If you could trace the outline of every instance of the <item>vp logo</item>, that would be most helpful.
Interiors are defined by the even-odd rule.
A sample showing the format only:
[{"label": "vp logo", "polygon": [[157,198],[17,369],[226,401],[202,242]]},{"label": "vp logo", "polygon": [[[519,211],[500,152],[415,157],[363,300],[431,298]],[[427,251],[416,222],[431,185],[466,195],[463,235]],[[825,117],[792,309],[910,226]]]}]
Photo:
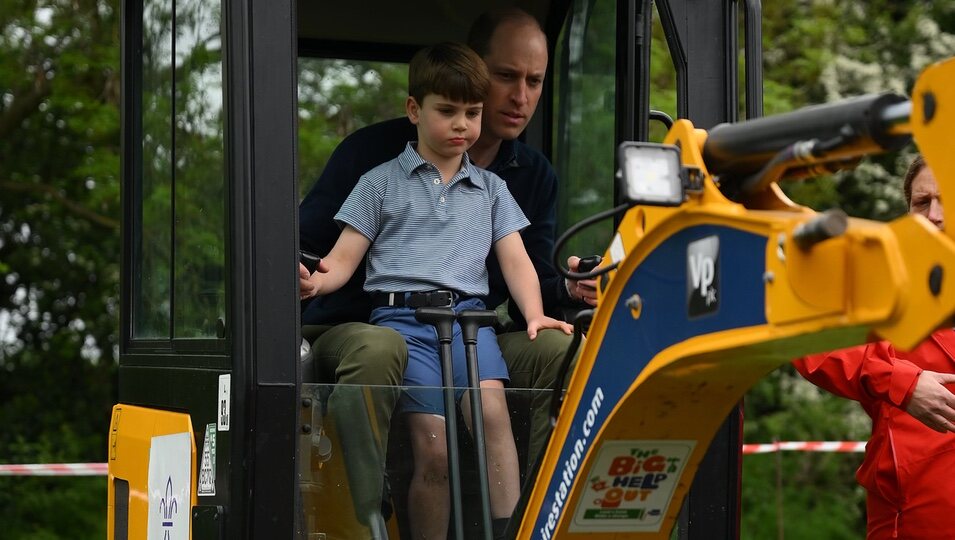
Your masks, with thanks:
[{"label": "vp logo", "polygon": [[710,236],[705,238],[691,242],[687,249],[687,300],[688,316],[692,318],[716,312],[719,306],[720,273],[719,268],[719,236]]},{"label": "vp logo", "polygon": [[[706,299],[714,279],[715,269],[714,259],[706,257],[701,253],[694,253],[689,255],[689,260],[690,272],[694,291],[698,291]],[[707,303],[710,303],[708,299]]]}]

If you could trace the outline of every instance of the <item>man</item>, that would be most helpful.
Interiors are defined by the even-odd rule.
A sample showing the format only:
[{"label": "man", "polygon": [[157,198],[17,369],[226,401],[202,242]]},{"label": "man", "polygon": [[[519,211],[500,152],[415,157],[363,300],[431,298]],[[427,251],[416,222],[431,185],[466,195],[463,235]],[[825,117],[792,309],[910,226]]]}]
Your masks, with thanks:
[{"label": "man", "polygon": [[[867,490],[867,540],[878,540],[896,538],[951,538],[955,529],[955,500],[949,494],[955,466],[955,443],[950,432],[955,432],[955,396],[950,389],[955,383],[955,329],[945,328],[936,331],[918,347],[908,352],[896,350],[889,342],[882,341],[802,358],[794,362],[796,369],[811,382],[837,395],[859,402],[872,420],[872,435],[866,446],[865,459],[856,474],[857,481]],[[903,189],[909,213],[921,215],[941,230],[945,227],[938,185],[932,172],[920,155],[912,163],[905,177]]]},{"label": "man", "polygon": [[[492,82],[483,108],[481,136],[470,149],[472,162],[501,176],[531,224],[521,235],[539,277],[545,310],[553,316],[563,307],[595,305],[594,281],[571,282],[560,277],[550,263],[556,228],[556,175],[544,155],[517,140],[534,113],[541,94],[548,60],[546,37],[535,19],[521,10],[509,8],[483,14],[472,26],[468,42],[487,64]],[[366,324],[372,305],[362,286],[366,276],[362,265],[338,292],[312,300],[301,315],[304,326],[303,335],[313,343],[319,381],[342,385],[400,385],[408,356],[402,337],[392,330]],[[363,173],[399,154],[415,135],[415,128],[405,117],[377,124],[354,132],[341,143],[300,207],[300,248],[321,255],[330,251],[341,232],[332,219]],[[542,331],[532,343],[524,331],[499,333],[498,340],[509,371],[511,387],[545,389],[552,385],[570,339],[557,330]],[[343,443],[348,449],[374,447],[379,465],[384,461],[389,422],[398,393],[378,390],[371,416],[371,434],[352,420],[348,431],[342,433]],[[532,401],[531,437],[528,454],[534,461],[547,440],[549,394],[538,391]],[[356,507],[378,505],[371,497],[383,467],[354,467],[348,467],[354,493],[356,483],[368,486],[366,501],[356,500]],[[488,259],[490,293],[484,301],[490,309],[507,299],[506,284],[495,256]],[[335,390],[330,399],[330,411],[363,411],[365,401],[358,392]],[[510,313],[519,326],[523,322],[514,308]],[[573,256],[567,263],[574,270],[579,259]]]}]

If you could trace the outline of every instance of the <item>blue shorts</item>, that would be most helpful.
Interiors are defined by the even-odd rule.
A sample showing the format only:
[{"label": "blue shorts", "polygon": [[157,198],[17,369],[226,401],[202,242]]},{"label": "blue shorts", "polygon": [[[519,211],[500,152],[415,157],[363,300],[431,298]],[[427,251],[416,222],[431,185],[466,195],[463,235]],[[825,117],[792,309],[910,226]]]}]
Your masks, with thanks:
[{"label": "blue shorts", "polygon": [[[436,414],[443,416],[445,411],[442,384],[442,375],[437,334],[434,326],[418,322],[415,318],[415,309],[404,307],[379,307],[372,312],[370,323],[393,328],[405,338],[409,355],[403,383],[407,388],[398,402],[398,411]],[[481,380],[509,380],[507,369],[492,327],[481,327],[478,333],[478,369]],[[455,322],[453,329],[452,351],[453,379],[456,388],[455,397],[458,401],[468,385],[466,357],[460,326]],[[468,298],[453,306],[455,312],[471,309],[485,309],[483,301],[476,298]]]}]

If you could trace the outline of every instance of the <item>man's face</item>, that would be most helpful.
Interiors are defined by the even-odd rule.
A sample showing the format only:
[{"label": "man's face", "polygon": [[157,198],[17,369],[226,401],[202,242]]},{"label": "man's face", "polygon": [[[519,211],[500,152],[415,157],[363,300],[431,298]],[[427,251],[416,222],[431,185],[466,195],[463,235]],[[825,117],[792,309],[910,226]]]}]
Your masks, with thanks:
[{"label": "man's face", "polygon": [[516,139],[525,128],[534,113],[540,97],[548,60],[545,36],[534,26],[524,23],[507,22],[502,24],[495,30],[489,45],[489,50],[484,59],[489,71],[491,83],[487,98],[484,103],[484,116],[482,126],[484,136],[507,140]]},{"label": "man's face", "polygon": [[930,221],[940,229],[944,229],[944,218],[939,189],[932,170],[925,165],[913,180],[911,187],[911,199],[909,212],[922,215]]}]

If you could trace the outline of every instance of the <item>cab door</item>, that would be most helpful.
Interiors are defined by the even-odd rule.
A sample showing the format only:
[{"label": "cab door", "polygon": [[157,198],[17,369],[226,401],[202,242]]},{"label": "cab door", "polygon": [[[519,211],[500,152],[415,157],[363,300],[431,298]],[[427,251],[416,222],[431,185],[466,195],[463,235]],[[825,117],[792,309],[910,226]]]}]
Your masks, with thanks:
[{"label": "cab door", "polygon": [[174,537],[293,537],[295,526],[296,447],[299,344],[296,251],[294,11],[291,1],[175,0],[125,0],[122,5],[123,241],[119,399],[111,436],[110,530],[114,537],[136,537],[155,508],[152,499],[142,508],[146,469],[156,466],[157,433],[153,419],[176,414],[192,438],[187,490],[177,492],[177,513],[159,526]]}]

